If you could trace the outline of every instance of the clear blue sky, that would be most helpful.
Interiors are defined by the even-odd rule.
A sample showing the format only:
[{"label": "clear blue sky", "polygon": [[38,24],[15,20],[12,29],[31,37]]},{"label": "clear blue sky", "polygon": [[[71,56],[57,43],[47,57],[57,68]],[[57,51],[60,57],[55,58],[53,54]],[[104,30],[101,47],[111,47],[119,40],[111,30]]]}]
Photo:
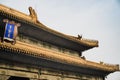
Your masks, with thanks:
[{"label": "clear blue sky", "polygon": [[[120,0],[0,0],[0,3],[10,7],[18,10],[27,14],[29,14],[28,9],[29,6],[32,6],[36,11],[37,12],[39,21],[46,25],[47,26],[53,29],[69,35],[77,36],[79,34],[83,34],[81,35],[85,38],[91,39],[95,39],[99,41],[99,47],[83,52],[83,55],[89,60],[97,62],[102,61],[106,63],[115,64],[120,64],[120,21]],[[120,72],[116,72],[107,76],[106,80],[120,80]]]}]

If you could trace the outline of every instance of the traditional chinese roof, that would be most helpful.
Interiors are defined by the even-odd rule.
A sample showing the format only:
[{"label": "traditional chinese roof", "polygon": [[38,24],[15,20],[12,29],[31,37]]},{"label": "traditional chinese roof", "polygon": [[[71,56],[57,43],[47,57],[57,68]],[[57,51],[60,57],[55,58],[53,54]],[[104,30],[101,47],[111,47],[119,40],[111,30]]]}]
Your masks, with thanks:
[{"label": "traditional chinese roof", "polygon": [[20,54],[32,56],[38,58],[42,58],[47,60],[52,61],[59,63],[61,63],[69,65],[76,66],[80,69],[81,68],[90,69],[99,71],[103,72],[102,71],[107,73],[108,74],[115,71],[119,71],[119,66],[117,65],[112,65],[101,63],[99,63],[88,61],[78,57],[74,57],[70,55],[66,54],[62,54],[61,52],[58,52],[51,50],[41,47],[38,47],[38,46],[25,43],[18,41],[17,41],[16,45],[12,45],[9,43],[0,43],[0,50],[2,51],[15,53]]},{"label": "traditional chinese roof", "polygon": [[[61,65],[57,66],[53,65],[50,64],[51,68],[60,68],[58,69],[63,68],[63,69],[64,70],[76,71],[81,72],[83,68],[83,72],[84,72],[88,73],[90,70],[93,71],[98,71],[98,73],[102,75],[103,73],[106,75],[110,73],[115,71],[119,71],[119,66],[117,65],[112,65],[101,63],[97,63],[85,60],[85,59],[80,58],[71,56],[66,54],[62,54],[61,52],[57,52],[52,50],[49,50],[45,48],[39,47],[36,45],[28,44],[23,42],[17,41],[18,42],[14,45],[9,44],[11,43],[0,43],[0,50],[2,55],[0,55],[0,58],[4,58],[8,57],[9,59],[11,58],[7,56],[12,54],[13,53],[20,56],[20,55],[24,55],[24,58],[26,55],[30,57],[34,57],[35,60],[39,62],[35,64],[40,64],[39,59],[45,59],[47,63],[47,61],[51,61],[52,63],[53,64],[53,62],[56,62],[57,65],[59,63],[64,66],[58,67]],[[94,40],[83,39],[81,36],[76,37],[67,35],[64,34],[51,29],[47,27],[37,20],[36,14],[32,8],[29,8],[31,13],[28,15],[25,14],[7,7],[0,4],[0,15],[2,15],[1,18],[8,18],[22,23],[22,25],[26,25],[21,27],[20,26],[19,33],[22,34],[23,34],[30,37],[35,38],[38,40],[42,40],[48,42],[52,44],[56,44],[59,46],[60,46],[78,51],[84,51],[94,47],[97,47],[98,45],[98,41]],[[14,57],[10,59],[15,59],[17,60],[19,58]],[[24,62],[28,62],[26,59]],[[72,67],[73,69],[69,69]],[[33,13],[31,11],[32,9]],[[17,61],[20,62],[20,61],[21,60]],[[35,62],[36,61],[32,62],[35,63]],[[43,66],[45,64],[44,62]],[[45,65],[46,67],[48,66],[46,65]],[[73,70],[74,68],[76,70]],[[33,32],[32,34],[30,33]],[[63,67],[65,67],[64,69]],[[5,54],[6,53],[8,54]],[[2,56],[3,55],[5,56]]]},{"label": "traditional chinese roof", "polygon": [[[31,6],[29,9],[30,11],[30,15],[27,15],[21,12],[17,11],[13,9],[0,4],[0,14],[7,17],[8,18],[15,20],[22,23],[22,22],[29,25],[29,28],[26,29],[24,26],[19,29],[20,30],[19,32],[28,36],[28,35],[38,39],[38,40],[42,40],[46,42],[48,42],[55,45],[63,47],[74,50],[81,52],[92,48],[94,47],[98,47],[98,41],[94,40],[84,39],[85,38],[74,37],[67,35],[64,34],[56,31],[47,27],[37,20],[37,17],[35,12],[36,11],[32,10]],[[34,33],[33,34],[29,34],[30,32],[30,31]],[[31,27],[30,26],[34,26],[34,29]],[[28,29],[30,29],[32,30],[29,30],[28,32]],[[35,34],[36,31],[37,34]],[[40,37],[43,36],[45,37]],[[33,29],[34,31],[32,31]]]}]

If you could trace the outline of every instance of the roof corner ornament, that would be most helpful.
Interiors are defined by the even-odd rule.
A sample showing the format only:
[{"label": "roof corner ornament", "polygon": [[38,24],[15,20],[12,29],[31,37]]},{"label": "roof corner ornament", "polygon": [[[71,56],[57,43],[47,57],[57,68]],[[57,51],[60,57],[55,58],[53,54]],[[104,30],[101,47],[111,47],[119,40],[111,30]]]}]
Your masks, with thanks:
[{"label": "roof corner ornament", "polygon": [[38,22],[37,15],[35,11],[32,7],[29,7],[30,16],[31,16],[34,22]]},{"label": "roof corner ornament", "polygon": [[82,37],[82,35],[79,35],[79,33],[77,39],[81,39]]}]

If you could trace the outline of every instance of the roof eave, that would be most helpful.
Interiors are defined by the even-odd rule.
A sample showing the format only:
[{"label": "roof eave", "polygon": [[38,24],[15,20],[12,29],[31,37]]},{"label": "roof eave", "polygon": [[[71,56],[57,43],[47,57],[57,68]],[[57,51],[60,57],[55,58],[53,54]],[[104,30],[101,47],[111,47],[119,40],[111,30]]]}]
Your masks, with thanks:
[{"label": "roof eave", "polygon": [[51,29],[44,25],[40,22],[37,20],[38,21],[34,21],[32,17],[29,15],[27,15],[23,13],[10,8],[2,5],[0,3],[0,8],[1,6],[0,11],[1,11],[5,14],[7,14],[13,16],[15,18],[17,18],[21,20],[22,21],[24,21],[31,24],[36,25],[34,26],[42,29],[43,29],[43,30],[53,34],[64,39],[66,39],[79,44],[85,46],[87,47],[82,51],[84,51],[90,49],[94,47],[98,47],[98,41],[85,39],[80,39],[80,40],[73,37],[71,37],[62,33],[56,31],[52,29]]}]

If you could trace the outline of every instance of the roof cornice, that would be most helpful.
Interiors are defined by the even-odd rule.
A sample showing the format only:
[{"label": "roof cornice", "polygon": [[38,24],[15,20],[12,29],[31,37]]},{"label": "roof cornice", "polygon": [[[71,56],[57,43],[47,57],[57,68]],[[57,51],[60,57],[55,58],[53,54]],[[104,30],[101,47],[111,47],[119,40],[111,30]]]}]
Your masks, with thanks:
[{"label": "roof cornice", "polygon": [[21,54],[30,55],[36,57],[42,58],[52,61],[56,61],[56,62],[68,64],[81,67],[93,69],[105,71],[110,72],[119,71],[119,65],[110,65],[102,63],[101,65],[101,63],[97,63],[89,61],[83,59],[78,57],[74,57],[66,54],[62,54],[62,53],[50,50],[42,47],[38,47],[38,46],[25,43],[18,41],[17,42],[15,45],[11,45],[10,43],[0,43],[0,50],[9,50],[11,52],[15,52]]}]

